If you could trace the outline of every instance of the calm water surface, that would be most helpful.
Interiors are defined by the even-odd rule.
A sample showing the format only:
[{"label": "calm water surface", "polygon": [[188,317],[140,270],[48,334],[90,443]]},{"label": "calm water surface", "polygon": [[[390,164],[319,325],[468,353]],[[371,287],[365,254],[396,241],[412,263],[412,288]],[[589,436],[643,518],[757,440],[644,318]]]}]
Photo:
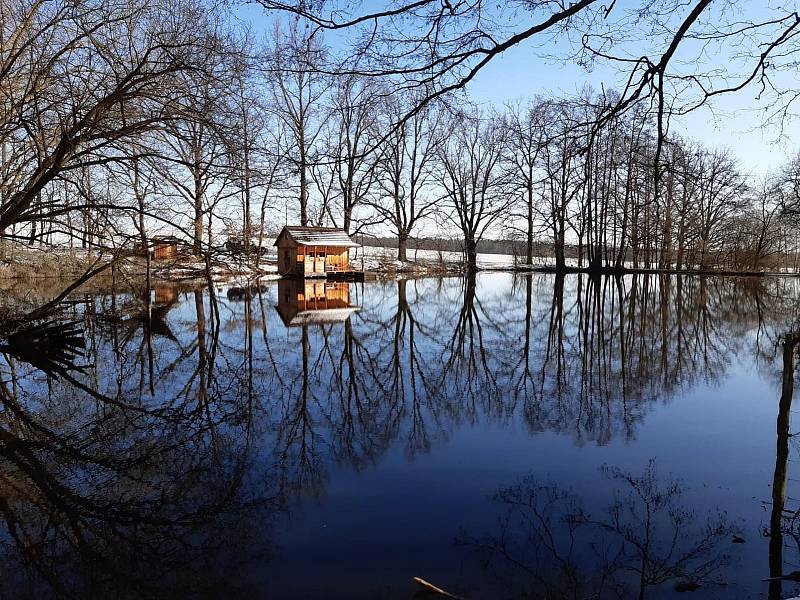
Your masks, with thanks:
[{"label": "calm water surface", "polygon": [[761,580],[800,569],[800,494],[792,400],[800,288],[795,280],[639,276],[614,279],[495,273],[469,280],[455,278],[326,285],[283,282],[252,288],[157,287],[151,294],[153,319],[144,318],[145,295],[113,294],[81,296],[65,308],[64,318],[78,321],[88,346],[81,368],[52,376],[8,354],[0,363],[3,426],[0,430],[0,536],[3,546],[0,598],[412,598],[417,575],[463,598],[785,598],[800,595],[800,583]]}]

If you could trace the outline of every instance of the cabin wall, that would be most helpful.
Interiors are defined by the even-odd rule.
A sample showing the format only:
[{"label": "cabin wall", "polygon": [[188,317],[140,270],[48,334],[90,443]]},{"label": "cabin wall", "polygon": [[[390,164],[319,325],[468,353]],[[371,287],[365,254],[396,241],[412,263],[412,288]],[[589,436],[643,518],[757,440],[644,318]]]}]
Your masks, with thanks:
[{"label": "cabin wall", "polygon": [[278,245],[278,272],[281,274],[287,274],[296,272],[298,265],[298,248],[287,244]]},{"label": "cabin wall", "polygon": [[155,261],[162,261],[175,259],[177,255],[177,245],[173,243],[169,244],[155,244],[153,253]]},{"label": "cabin wall", "polygon": [[340,247],[328,247],[325,265],[326,265],[326,271],[342,271],[349,270],[349,249]]}]

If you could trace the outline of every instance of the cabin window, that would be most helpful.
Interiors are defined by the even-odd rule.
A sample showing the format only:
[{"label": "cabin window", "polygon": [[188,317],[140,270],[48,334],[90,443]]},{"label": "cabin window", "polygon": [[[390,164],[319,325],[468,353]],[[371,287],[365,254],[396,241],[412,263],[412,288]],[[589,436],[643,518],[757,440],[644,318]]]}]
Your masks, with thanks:
[{"label": "cabin window", "polygon": [[317,256],[320,258],[325,258],[326,256],[326,252],[324,251],[320,251],[322,252],[318,252]]}]

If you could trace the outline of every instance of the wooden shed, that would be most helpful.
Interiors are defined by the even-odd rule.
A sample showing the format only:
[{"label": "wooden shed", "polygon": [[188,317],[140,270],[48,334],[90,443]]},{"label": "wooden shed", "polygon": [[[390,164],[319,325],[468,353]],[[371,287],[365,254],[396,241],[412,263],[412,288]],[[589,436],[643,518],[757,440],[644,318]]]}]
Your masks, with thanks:
[{"label": "wooden shed", "polygon": [[162,261],[173,260],[177,258],[177,254],[178,246],[181,242],[181,240],[173,236],[154,236],[151,243],[154,261]]},{"label": "wooden shed", "polygon": [[286,327],[305,326],[314,324],[343,323],[355,312],[360,310],[360,306],[355,306],[350,303],[350,283],[340,282],[280,280],[278,291],[278,305],[275,307]]},{"label": "wooden shed", "polygon": [[278,272],[282,275],[292,275],[302,277],[324,277],[337,274],[360,273],[362,272],[351,267],[350,258],[350,249],[360,247],[344,230],[336,228],[284,226],[274,244],[278,250]]}]

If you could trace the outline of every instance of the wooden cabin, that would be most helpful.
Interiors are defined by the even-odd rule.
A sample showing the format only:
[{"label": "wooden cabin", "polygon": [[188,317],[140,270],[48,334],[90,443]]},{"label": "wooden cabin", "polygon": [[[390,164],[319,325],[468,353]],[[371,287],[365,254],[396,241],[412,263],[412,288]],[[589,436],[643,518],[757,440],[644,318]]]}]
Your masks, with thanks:
[{"label": "wooden cabin", "polygon": [[288,280],[284,279],[279,282],[278,293],[278,305],[275,307],[284,323],[288,327],[330,323],[343,323],[355,312],[361,308],[350,303],[350,284],[342,282],[308,281]]},{"label": "wooden cabin", "polygon": [[280,275],[304,277],[324,277],[332,275],[362,272],[351,267],[350,258],[350,249],[360,247],[344,230],[335,228],[285,226],[278,236],[274,244],[278,251],[278,271]]},{"label": "wooden cabin", "polygon": [[173,236],[154,236],[151,241],[153,256],[154,261],[163,261],[174,260],[177,258],[178,246],[181,242],[181,240]]}]

